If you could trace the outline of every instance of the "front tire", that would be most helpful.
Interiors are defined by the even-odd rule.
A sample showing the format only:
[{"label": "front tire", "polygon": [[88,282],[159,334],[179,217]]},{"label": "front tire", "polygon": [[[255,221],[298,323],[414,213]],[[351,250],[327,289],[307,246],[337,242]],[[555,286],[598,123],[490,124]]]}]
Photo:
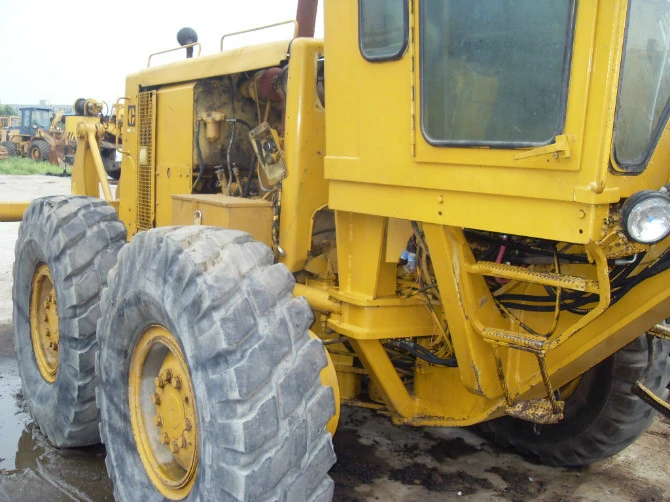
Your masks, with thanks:
[{"label": "front tire", "polygon": [[514,447],[522,454],[547,465],[558,466],[582,466],[611,457],[633,443],[651,424],[657,414],[649,406],[631,392],[632,386],[641,378],[650,358],[653,364],[647,379],[647,386],[657,395],[667,397],[667,386],[670,379],[670,367],[668,359],[670,343],[643,335],[582,375],[573,393],[566,398],[565,417],[559,424],[541,426],[517,419],[504,417],[485,424],[485,429],[492,433],[495,441],[505,447]]},{"label": "front tire", "polygon": [[34,420],[51,443],[57,447],[81,446],[99,443],[98,421],[99,415],[94,398],[97,381],[94,371],[94,354],[97,347],[95,336],[96,326],[100,314],[99,299],[109,271],[115,263],[118,251],[125,242],[126,230],[119,221],[115,210],[101,200],[85,197],[55,196],[34,200],[26,211],[19,229],[13,273],[13,289],[15,344],[24,396]]},{"label": "front tire", "polygon": [[34,161],[50,161],[50,147],[48,143],[44,140],[40,139],[35,139],[30,144],[28,153],[30,158]]},{"label": "front tire", "polygon": [[187,500],[249,500],[326,501],[332,499],[333,485],[327,473],[335,460],[331,437],[325,426],[334,411],[333,389],[321,385],[320,372],[327,362],[323,345],[307,333],[313,317],[305,299],[292,297],[294,278],[283,265],[273,265],[272,251],[243,232],[206,227],[160,228],[138,234],[121,252],[117,266],[110,272],[108,289],[103,293],[103,313],[99,323],[98,397],[102,418],[101,434],[107,450],[107,465],[117,501],[180,499]]}]

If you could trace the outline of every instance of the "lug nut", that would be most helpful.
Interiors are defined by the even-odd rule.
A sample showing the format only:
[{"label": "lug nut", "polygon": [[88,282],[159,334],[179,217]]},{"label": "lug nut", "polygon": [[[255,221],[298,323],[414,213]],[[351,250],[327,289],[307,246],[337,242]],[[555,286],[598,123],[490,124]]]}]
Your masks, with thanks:
[{"label": "lug nut", "polygon": [[178,390],[181,388],[181,381],[179,377],[178,376],[174,376],[176,377],[172,378],[171,383],[174,388]]},{"label": "lug nut", "polygon": [[163,388],[165,385],[166,384],[162,377],[160,375],[155,378],[155,386],[159,388]]},{"label": "lug nut", "polygon": [[161,441],[162,443],[166,445],[168,445],[170,441],[169,438],[167,431],[162,434]]},{"label": "lug nut", "polygon": [[183,448],[187,448],[188,445],[187,440],[184,435],[183,437],[182,435],[181,440],[181,447]]},{"label": "lug nut", "polygon": [[171,449],[173,453],[177,453],[178,452],[180,448],[177,439],[174,439],[171,444]]},{"label": "lug nut", "polygon": [[45,312],[44,319],[42,319],[46,322],[49,320],[48,316]]},{"label": "lug nut", "polygon": [[51,333],[49,329],[47,328],[45,331],[45,335],[46,337],[50,337],[51,335]]},{"label": "lug nut", "polygon": [[59,347],[59,343],[57,342],[53,342],[53,350],[56,351],[57,351]]},{"label": "lug nut", "polygon": [[152,395],[152,401],[155,405],[159,405],[161,401],[160,397],[157,392]]},{"label": "lug nut", "polygon": [[172,372],[169,368],[165,370],[164,375],[164,379],[166,382],[170,382],[172,378]]},{"label": "lug nut", "polygon": [[154,420],[154,424],[159,427],[163,425],[163,420],[161,415],[155,415]]},{"label": "lug nut", "polygon": [[191,431],[192,429],[192,425],[190,420],[188,419],[190,418],[185,418],[185,430],[187,431]]}]

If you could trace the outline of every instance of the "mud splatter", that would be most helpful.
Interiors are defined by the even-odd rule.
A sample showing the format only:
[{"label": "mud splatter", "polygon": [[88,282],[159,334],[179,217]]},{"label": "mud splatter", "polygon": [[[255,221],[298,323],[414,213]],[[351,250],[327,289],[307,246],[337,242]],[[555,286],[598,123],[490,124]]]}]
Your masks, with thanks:
[{"label": "mud splatter", "polygon": [[334,446],[338,461],[329,472],[335,483],[335,490],[334,501],[341,502],[355,502],[359,500],[355,493],[355,488],[361,485],[369,484],[376,479],[384,477],[390,468],[389,464],[374,453],[375,448],[367,446],[361,443],[359,434],[355,429],[339,429],[333,440]]},{"label": "mud splatter", "polygon": [[441,463],[448,459],[455,459],[476,453],[480,450],[465,442],[464,438],[458,437],[451,439],[436,438],[427,433],[424,437],[434,442],[428,450],[428,452],[436,462]]},{"label": "mud splatter", "polygon": [[397,469],[393,469],[390,473],[390,478],[406,485],[420,485],[432,491],[459,493],[461,495],[471,495],[482,489],[492,489],[493,485],[486,478],[479,478],[468,474],[461,470],[449,473],[443,472],[434,467],[429,467],[421,463],[413,463],[406,467]]},{"label": "mud splatter", "polygon": [[497,466],[493,466],[485,471],[490,472],[498,475],[507,485],[502,494],[506,499],[516,502],[520,502],[528,500],[534,500],[537,496],[546,492],[546,482],[534,478],[532,473],[524,470],[519,470],[509,469]]}]

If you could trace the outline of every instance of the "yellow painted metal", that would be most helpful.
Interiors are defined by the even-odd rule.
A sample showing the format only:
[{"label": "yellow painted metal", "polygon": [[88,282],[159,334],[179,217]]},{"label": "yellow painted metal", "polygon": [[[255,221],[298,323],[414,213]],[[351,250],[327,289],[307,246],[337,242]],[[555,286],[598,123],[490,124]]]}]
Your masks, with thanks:
[{"label": "yellow painted metal", "polygon": [[258,199],[246,199],[218,194],[190,194],[188,195],[172,195],[173,202],[172,225],[187,225],[198,224],[236,229],[250,233],[256,240],[269,246],[273,245],[271,235],[273,214],[271,202]]},{"label": "yellow painted metal", "polygon": [[137,79],[138,73],[126,77],[125,97],[121,99],[123,103],[124,121],[120,130],[123,141],[122,148],[121,177],[117,186],[117,194],[119,190],[122,195],[119,202],[119,218],[125,225],[129,239],[137,233],[137,189],[136,182],[138,174],[137,157],[137,100],[139,85]]},{"label": "yellow painted metal", "polygon": [[[323,385],[333,389],[335,413],[330,419],[326,425],[327,430],[333,435],[335,434],[340,418],[340,412],[341,398],[337,372],[331,356],[328,351],[324,347],[324,351],[326,355],[327,363],[320,373],[320,378]],[[317,335],[310,329],[309,334],[311,338],[318,339]]]},{"label": "yellow painted metal", "polygon": [[102,125],[98,123],[93,124],[82,122],[77,127],[78,142],[74,165],[72,169],[71,186],[72,193],[76,195],[85,195],[93,197],[99,197],[101,188],[106,201],[112,201],[113,199],[100,153],[99,142],[104,131]]},{"label": "yellow painted metal", "polygon": [[156,154],[155,149],[156,114],[156,91],[139,92],[137,110],[137,171],[136,188],[137,196],[136,207],[137,227],[138,231],[147,230],[153,228],[155,224],[156,200],[156,189],[155,180],[156,176],[155,165]]},{"label": "yellow painted metal", "polygon": [[[179,117],[175,120],[169,120],[169,124],[156,122],[155,141],[156,176],[155,181],[155,212],[156,226],[164,226],[173,224],[173,202],[171,198],[172,194],[191,194],[193,170],[192,163],[193,156],[194,84],[190,83],[160,88],[156,94],[156,111],[157,117]],[[191,219],[187,224],[193,224]]]},{"label": "yellow painted metal", "polygon": [[[325,161],[325,176],[331,181],[329,206],[335,209],[573,242],[598,240],[608,204],[619,200],[622,186],[628,186],[629,180],[615,179],[607,173],[622,42],[621,30],[626,17],[626,2],[578,2],[570,83],[563,146],[571,151],[571,156],[537,155],[514,159],[529,152],[525,149],[437,147],[427,143],[420,131],[416,135],[416,156],[412,155],[411,130],[421,131],[419,113],[411,125],[408,119],[421,100],[420,71],[412,72],[412,60],[419,62],[420,38],[416,36],[410,50],[400,60],[382,63],[370,63],[357,55],[358,7],[356,3],[328,1],[325,5],[328,99],[338,105],[329,109],[326,119],[328,152]],[[417,95],[412,102],[407,91],[410,76]],[[413,15],[417,27],[421,7],[419,3]],[[379,110],[384,110],[384,120],[379,120]],[[384,92],[379,91],[380,81],[384,86]],[[607,179],[603,187],[603,172]]]},{"label": "yellow painted metal", "polygon": [[290,40],[285,40],[229,50],[219,53],[176,62],[170,64],[148,68],[128,77],[126,86],[128,90],[130,82],[137,82],[137,87],[133,86],[125,95],[131,97],[136,95],[139,86],[150,87],[176,83],[194,81],[229,73],[233,74],[275,66],[286,59],[289,51]]},{"label": "yellow painted metal", "polygon": [[191,492],[197,475],[199,435],[195,396],[188,366],[177,339],[169,330],[162,326],[152,325],[141,334],[133,349],[130,362],[128,390],[131,425],[141,460],[147,475],[158,491],[166,498],[172,500],[182,500]]},{"label": "yellow painted metal", "polygon": [[[607,257],[632,250],[612,226],[610,205],[638,190],[660,187],[670,179],[670,131],[666,130],[645,173],[633,177],[610,171],[613,125],[628,1],[577,2],[565,125],[551,144],[532,148],[437,147],[428,143],[421,132],[420,2],[414,2],[409,25],[413,31],[407,51],[397,61],[367,62],[358,51],[358,2],[325,1],[328,97],[328,113],[316,93],[319,60],[325,52],[321,41],[297,39],[290,46],[283,152],[289,176],[282,181],[279,245],[285,253],[279,259],[297,274],[305,268],[306,284],[297,284],[293,294],[305,296],[317,314],[313,329],[320,338],[337,342],[327,346],[338,378],[342,401],[357,402],[361,377],[367,375],[396,422],[420,425],[469,425],[503,414],[508,406],[545,403],[547,388],[534,353],[544,354],[552,388],[564,386],[663,319],[670,310],[669,272],[647,279],[610,307]],[[288,41],[238,49],[144,70],[127,78],[122,169],[120,215],[131,235],[142,229],[176,223],[219,224],[256,232],[268,218],[231,220],[232,212],[205,196],[191,196],[194,160],[195,88],[205,79],[277,66],[287,60]],[[462,227],[577,244],[594,262],[559,271],[539,267],[524,269],[493,262],[476,262]],[[532,291],[545,285],[598,295],[586,317],[563,312],[554,324],[553,314],[501,312],[484,275],[512,280],[510,291]],[[431,340],[437,332],[451,340],[459,367],[444,367],[417,360],[412,388],[405,385],[383,346],[388,338]],[[430,268],[438,285],[431,300],[418,294],[406,298],[399,294],[397,261],[412,234],[411,221],[421,222],[430,253]],[[314,215],[324,207],[335,210],[338,284],[322,266],[326,258],[310,257]],[[491,98],[498,90],[494,77],[479,81],[485,99],[476,105],[482,114],[491,113]],[[482,127],[474,115],[463,120],[472,131]],[[347,337],[356,354],[337,341],[341,337]],[[455,102],[454,110],[466,110],[473,103]],[[88,187],[85,175],[78,173],[77,184]],[[493,351],[500,353],[499,375]],[[357,357],[365,369],[353,366]],[[427,301],[438,312],[432,316]],[[530,333],[521,322],[538,332]]]},{"label": "yellow painted metal", "polygon": [[29,205],[29,202],[0,202],[0,222],[4,222],[21,221],[23,214]]},{"label": "yellow painted metal", "polygon": [[296,283],[294,287],[293,294],[295,296],[304,296],[313,309],[321,312],[336,313],[341,313],[341,304],[331,298],[327,290],[309,286],[304,284]]},{"label": "yellow painted metal", "polygon": [[400,338],[423,336],[431,336],[435,331],[435,326],[433,320],[425,306],[417,298],[403,299],[382,299],[375,301],[371,300],[362,305],[355,305],[345,301],[346,296],[341,296],[333,290],[332,295],[336,298],[342,300],[341,314],[332,314],[328,320],[328,327],[351,338],[360,339]]},{"label": "yellow painted metal", "polygon": [[317,61],[323,54],[323,45],[321,41],[310,39],[296,39],[291,46],[291,64],[289,65],[288,86],[292,91],[288,93],[286,105],[286,128],[284,138],[284,155],[289,176],[282,181],[282,202],[280,220],[281,221],[279,243],[285,254],[280,260],[294,272],[300,270],[304,265],[311,242],[311,216],[328,202],[328,185],[323,176],[323,161],[325,154],[325,110],[315,91],[317,84]]},{"label": "yellow painted metal", "polygon": [[563,274],[535,271],[531,269],[492,262],[480,261],[476,263],[467,263],[465,266],[467,272],[488,276],[493,276],[506,279],[528,282],[554,287],[560,287],[577,291],[581,291],[593,293],[600,293],[598,282],[580,277],[570,276]]},{"label": "yellow painted metal", "polygon": [[41,376],[49,383],[53,383],[56,379],[59,363],[59,344],[60,340],[58,310],[54,283],[48,266],[41,262],[35,269],[32,281],[30,299],[30,330],[34,356]]}]

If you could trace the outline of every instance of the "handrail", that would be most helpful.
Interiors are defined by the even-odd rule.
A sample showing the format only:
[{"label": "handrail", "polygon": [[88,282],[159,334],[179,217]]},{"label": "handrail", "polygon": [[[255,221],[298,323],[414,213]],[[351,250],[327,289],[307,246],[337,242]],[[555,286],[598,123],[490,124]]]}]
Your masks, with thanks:
[{"label": "handrail", "polygon": [[193,42],[195,43],[188,44],[174,48],[169,49],[154,53],[150,54],[148,58],[147,67],[150,67],[150,63],[153,56],[167,53],[179,50],[183,48],[186,49],[196,46],[198,47],[198,57],[201,53],[201,44],[198,42]]},{"label": "handrail", "polygon": [[254,28],[244,30],[235,32],[227,33],[222,36],[220,42],[220,51],[224,50],[223,49],[223,42],[226,37],[234,36],[275,27],[288,24],[294,24],[294,33],[293,37],[296,38],[299,30],[298,22],[295,20],[286,20],[272,24]]},{"label": "handrail", "polygon": [[122,132],[122,124],[120,115],[119,110],[124,110],[123,120],[128,121],[126,110],[126,106],[121,104],[122,101],[128,101],[131,99],[127,97],[119,97],[116,102],[113,106],[112,112],[116,111],[116,118],[115,125],[116,129],[115,140],[115,149],[118,153],[129,155],[129,152],[122,150],[119,145],[119,140],[121,136]]}]

